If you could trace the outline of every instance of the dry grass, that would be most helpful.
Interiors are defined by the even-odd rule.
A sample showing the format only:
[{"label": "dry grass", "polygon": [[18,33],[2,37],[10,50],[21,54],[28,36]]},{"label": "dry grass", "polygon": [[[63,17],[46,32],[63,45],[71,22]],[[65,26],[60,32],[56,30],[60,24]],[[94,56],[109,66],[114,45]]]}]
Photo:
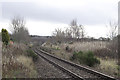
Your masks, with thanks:
[{"label": "dry grass", "polygon": [[34,76],[38,74],[37,73],[35,69],[34,64],[32,58],[21,55],[22,56],[17,56],[17,60],[18,62],[23,64],[25,68],[26,67],[28,70],[29,68],[29,75],[32,77],[36,77]]},{"label": "dry grass", "polygon": [[[2,68],[2,73],[3,71],[2,76],[4,78],[33,78],[37,77],[37,73],[35,68],[34,65],[34,64],[31,58],[26,56],[25,57],[26,51],[24,47],[24,49],[20,47],[22,47],[22,46],[18,44],[13,44],[15,45],[9,45],[7,48],[3,46],[2,49],[2,55],[3,53],[2,58],[2,65],[3,63]],[[22,44],[22,45],[26,47],[26,46]],[[19,47],[16,46],[18,45]]]},{"label": "dry grass", "polygon": [[118,76],[118,69],[117,60],[113,59],[105,59],[99,58],[100,62],[101,62],[99,66],[97,68],[103,72],[112,76],[118,77],[116,76]]},{"label": "dry grass", "polygon": [[[21,55],[19,56],[17,56],[17,60],[18,62],[23,64],[24,66],[29,68],[30,69],[34,68],[33,67],[33,63],[32,58]],[[30,66],[31,66],[31,67],[30,68]]]},{"label": "dry grass", "polygon": [[53,45],[49,44],[46,43],[43,47],[49,50],[46,51],[50,52],[51,50],[51,53],[61,58],[63,58],[69,60],[69,58],[73,55],[69,52],[66,52],[65,49],[65,47],[63,47],[60,45],[55,45],[51,44]]},{"label": "dry grass", "polygon": [[106,48],[106,44],[109,44],[106,42],[99,41],[96,41],[92,42],[75,42],[72,44],[64,44],[69,46],[76,51],[81,51],[79,50],[84,51],[93,51],[97,49],[99,49]]},{"label": "dry grass", "polygon": [[[90,42],[75,42],[72,44],[67,43],[63,43],[58,45],[50,44],[51,43],[46,43],[44,46],[50,49],[52,49],[52,52],[56,55],[63,58],[68,59],[70,59],[68,58],[72,56],[74,51],[84,51],[82,52],[89,51],[94,51],[98,49],[102,49],[107,47],[105,46],[110,43],[106,42],[100,41],[93,41],[95,42],[92,41]],[[71,51],[67,51],[65,50],[66,46],[70,46],[68,47],[72,50]]]},{"label": "dry grass", "polygon": [[[100,65],[98,65],[92,68],[95,69],[104,73],[115,77],[118,76],[118,69],[117,60],[115,58],[111,58],[112,55],[114,57],[115,54],[109,52],[111,51],[108,47],[109,43],[110,44],[109,42],[99,41],[95,41],[93,42],[75,42],[72,44],[67,43],[63,43],[58,45],[49,44],[45,44],[44,46],[50,49],[51,49],[52,53],[53,53],[59,57],[64,58],[69,60],[69,59],[73,54],[74,51],[83,51],[83,52],[87,51],[91,51],[95,52],[95,51],[98,53],[95,53],[97,57],[100,57],[97,59],[100,59]],[[65,50],[66,46],[70,46],[68,47],[72,49],[72,51],[70,52],[68,52]],[[107,55],[107,59],[106,57]],[[76,61],[75,63],[77,63]]]}]

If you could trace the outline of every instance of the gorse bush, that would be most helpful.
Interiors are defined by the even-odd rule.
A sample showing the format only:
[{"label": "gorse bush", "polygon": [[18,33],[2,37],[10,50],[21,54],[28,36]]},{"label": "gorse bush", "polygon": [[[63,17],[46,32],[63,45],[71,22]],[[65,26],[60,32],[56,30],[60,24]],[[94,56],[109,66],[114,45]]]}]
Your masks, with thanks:
[{"label": "gorse bush", "polygon": [[96,64],[100,64],[100,61],[94,56],[93,52],[90,51],[86,52],[78,51],[80,52],[74,52],[73,57],[72,55],[71,60],[75,60],[79,61],[79,63],[85,64],[89,66],[94,66]]},{"label": "gorse bush", "polygon": [[2,31],[2,42],[6,45],[8,45],[9,40],[10,42],[10,37],[7,30],[6,29],[2,29],[1,33]]},{"label": "gorse bush", "polygon": [[26,56],[32,57],[33,61],[37,61],[38,57],[38,55],[34,53],[31,49],[28,49],[27,51],[28,55]]}]

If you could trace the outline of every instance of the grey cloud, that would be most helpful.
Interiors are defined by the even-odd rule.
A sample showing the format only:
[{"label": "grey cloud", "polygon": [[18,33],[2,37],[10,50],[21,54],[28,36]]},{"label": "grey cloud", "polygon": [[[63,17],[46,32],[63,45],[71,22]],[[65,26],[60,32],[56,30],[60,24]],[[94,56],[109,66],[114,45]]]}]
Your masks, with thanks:
[{"label": "grey cloud", "polygon": [[[37,20],[41,20],[55,22],[65,23],[69,24],[72,19],[76,18],[78,22],[79,23],[85,25],[83,24],[90,25],[101,24],[105,24],[106,21],[113,16],[113,13],[109,11],[111,11],[112,10],[107,10],[110,8],[106,6],[102,6],[101,4],[101,8],[97,8],[97,4],[92,5],[91,3],[88,7],[86,4],[86,7],[80,7],[68,9],[67,8],[59,9],[54,7],[50,7],[46,5],[47,6],[39,6],[39,7],[37,6],[33,3],[27,3],[23,2],[23,3],[14,2],[9,3],[5,2],[6,3],[2,3],[2,15],[3,13],[2,17],[8,19],[9,19],[15,16],[19,15],[29,19]],[[116,12],[117,15],[117,11],[114,12],[114,13]],[[110,6],[109,4],[108,6]]]}]

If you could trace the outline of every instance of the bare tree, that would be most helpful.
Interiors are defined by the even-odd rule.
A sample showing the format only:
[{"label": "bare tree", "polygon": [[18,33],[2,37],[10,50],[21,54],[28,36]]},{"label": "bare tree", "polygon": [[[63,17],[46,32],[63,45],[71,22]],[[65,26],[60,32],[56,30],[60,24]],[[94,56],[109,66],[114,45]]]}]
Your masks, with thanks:
[{"label": "bare tree", "polygon": [[78,27],[77,22],[76,20],[73,20],[70,25],[70,26],[72,33],[72,37],[75,38],[79,38],[77,39],[81,38],[84,38],[85,34],[84,27],[81,25],[79,25]]},{"label": "bare tree", "polygon": [[65,37],[68,38],[72,38],[72,32],[71,28],[66,28],[65,33]]},{"label": "bare tree", "polygon": [[116,58],[116,56],[115,56],[118,51],[118,39],[117,34],[118,36],[118,30],[117,32],[118,28],[118,24],[114,22],[109,22],[109,25],[107,25],[108,31],[109,29],[108,36],[110,39],[111,39],[109,44],[107,45],[110,50],[111,50],[114,55],[115,53],[114,57]]},{"label": "bare tree", "polygon": [[53,36],[64,37],[64,31],[61,30],[63,29],[58,28],[54,30],[56,31],[53,32]]},{"label": "bare tree", "polygon": [[111,40],[115,37],[116,37],[118,32],[117,33],[118,28],[118,24],[114,22],[112,22],[110,21],[108,25],[107,24],[107,29],[108,27],[109,31],[107,35]]},{"label": "bare tree", "polygon": [[19,30],[20,28],[25,26],[25,22],[23,18],[16,16],[18,17],[14,17],[11,21],[10,30],[11,28],[12,33],[16,33],[20,31]]},{"label": "bare tree", "polygon": [[83,25],[79,25],[81,32],[81,38],[84,38],[86,34],[85,35],[85,30]]},{"label": "bare tree", "polygon": [[58,28],[57,30],[56,28],[52,35],[55,37],[55,40],[60,42],[64,40],[65,36],[65,32],[63,31],[61,30],[63,29]]},{"label": "bare tree", "polygon": [[84,27],[81,25],[79,25],[78,27],[77,22],[78,21],[74,20],[70,23],[70,27],[66,28],[64,32],[63,30],[58,28],[57,30],[56,28],[52,35],[56,38],[57,41],[62,41],[66,39],[75,38],[79,39],[80,38],[84,38],[85,34]]},{"label": "bare tree", "polygon": [[76,38],[78,30],[76,29],[78,29],[77,22],[76,20],[72,20],[70,24],[70,27],[72,31],[72,37],[75,38]]},{"label": "bare tree", "polygon": [[25,26],[25,22],[23,18],[18,17],[14,17],[11,22],[11,26],[12,34],[13,39],[18,42],[28,42],[29,40],[29,33],[26,27]]},{"label": "bare tree", "polygon": [[77,20],[75,19],[73,19],[70,24],[70,26],[77,26]]}]

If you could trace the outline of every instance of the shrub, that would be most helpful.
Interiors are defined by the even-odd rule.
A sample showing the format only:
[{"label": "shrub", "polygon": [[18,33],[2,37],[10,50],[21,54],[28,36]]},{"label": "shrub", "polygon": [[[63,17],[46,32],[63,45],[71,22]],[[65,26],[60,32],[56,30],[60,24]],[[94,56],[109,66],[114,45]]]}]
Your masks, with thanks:
[{"label": "shrub", "polygon": [[56,47],[56,50],[60,50],[60,48],[58,47]]},{"label": "shrub", "polygon": [[73,50],[68,46],[66,46],[65,49],[66,51],[71,52]]},{"label": "shrub", "polygon": [[86,52],[78,51],[80,52],[74,52],[74,53],[70,60],[75,60],[79,61],[79,63],[85,64],[89,66],[94,66],[96,64],[100,64],[100,61],[94,56],[93,52],[90,51]]},{"label": "shrub", "polygon": [[69,50],[69,46],[66,46],[65,50],[66,49],[67,52]]},{"label": "shrub", "polygon": [[27,51],[28,55],[26,56],[32,57],[33,61],[37,61],[38,57],[38,55],[34,53],[31,49],[28,49]]},{"label": "shrub", "polygon": [[56,41],[60,44],[61,44],[61,41]]},{"label": "shrub", "polygon": [[2,31],[2,42],[6,45],[8,45],[9,40],[10,42],[10,37],[7,30],[6,29],[2,29],[1,33]]}]

